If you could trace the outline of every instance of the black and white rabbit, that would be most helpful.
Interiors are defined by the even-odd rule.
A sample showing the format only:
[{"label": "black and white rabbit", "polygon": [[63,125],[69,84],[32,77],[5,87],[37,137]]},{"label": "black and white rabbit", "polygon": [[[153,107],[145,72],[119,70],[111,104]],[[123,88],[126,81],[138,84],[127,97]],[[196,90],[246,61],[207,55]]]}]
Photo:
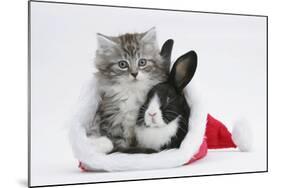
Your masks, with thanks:
[{"label": "black and white rabbit", "polygon": [[157,151],[173,148],[178,148],[188,132],[188,124],[190,112],[190,108],[185,98],[183,90],[193,77],[197,66],[197,55],[193,50],[179,57],[174,64],[168,79],[168,81],[158,84],[149,91],[146,101],[140,109],[136,129],[135,129],[137,144],[138,148],[145,148]]},{"label": "black and white rabbit", "polygon": [[183,90],[193,77],[197,66],[197,55],[194,51],[190,51],[177,59],[172,68],[167,81],[156,85],[148,92],[146,101],[140,109],[139,112],[137,123],[135,130],[136,136],[136,146],[131,148],[126,149],[121,152],[128,153],[152,153],[161,151],[167,149],[178,148],[188,132],[188,125],[190,112],[190,108],[185,98]]}]

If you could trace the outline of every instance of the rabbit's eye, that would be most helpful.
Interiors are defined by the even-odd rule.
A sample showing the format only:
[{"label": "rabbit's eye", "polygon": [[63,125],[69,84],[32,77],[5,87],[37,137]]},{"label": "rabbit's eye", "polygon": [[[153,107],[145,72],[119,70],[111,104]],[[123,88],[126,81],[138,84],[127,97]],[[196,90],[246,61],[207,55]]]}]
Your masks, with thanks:
[{"label": "rabbit's eye", "polygon": [[167,97],[166,102],[167,103],[171,102],[170,101],[170,97]]},{"label": "rabbit's eye", "polygon": [[166,104],[169,105],[175,101],[176,99],[176,97],[167,97]]}]

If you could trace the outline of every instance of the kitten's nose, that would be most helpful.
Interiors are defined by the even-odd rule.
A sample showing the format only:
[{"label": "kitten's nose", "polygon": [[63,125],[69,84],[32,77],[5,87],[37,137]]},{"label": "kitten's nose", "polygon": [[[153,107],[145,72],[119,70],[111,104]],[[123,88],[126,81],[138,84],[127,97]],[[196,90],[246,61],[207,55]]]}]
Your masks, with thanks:
[{"label": "kitten's nose", "polygon": [[138,72],[135,72],[131,73],[132,76],[136,78],[138,74]]},{"label": "kitten's nose", "polygon": [[156,111],[155,113],[147,113],[152,117],[156,115]]}]

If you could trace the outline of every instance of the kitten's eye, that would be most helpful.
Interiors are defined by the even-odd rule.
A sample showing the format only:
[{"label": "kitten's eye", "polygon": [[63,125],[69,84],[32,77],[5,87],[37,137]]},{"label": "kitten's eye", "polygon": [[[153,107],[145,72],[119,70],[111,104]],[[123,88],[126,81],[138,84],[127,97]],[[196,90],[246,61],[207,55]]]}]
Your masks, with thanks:
[{"label": "kitten's eye", "polygon": [[145,59],[141,59],[138,61],[138,65],[141,67],[145,66],[147,64],[147,60]]},{"label": "kitten's eye", "polygon": [[125,69],[128,68],[128,63],[126,61],[122,60],[118,62],[118,64],[121,69]]}]

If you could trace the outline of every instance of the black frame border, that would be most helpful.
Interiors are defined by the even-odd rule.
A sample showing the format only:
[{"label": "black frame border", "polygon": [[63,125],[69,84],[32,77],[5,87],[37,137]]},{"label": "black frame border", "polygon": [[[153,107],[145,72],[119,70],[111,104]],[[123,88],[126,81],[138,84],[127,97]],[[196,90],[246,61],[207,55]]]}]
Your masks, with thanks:
[{"label": "black frame border", "polygon": [[[139,181],[150,180],[171,179],[184,178],[199,177],[218,176],[229,175],[248,174],[261,173],[265,173],[269,172],[268,153],[268,93],[268,22],[268,16],[266,15],[245,14],[224,12],[195,11],[193,10],[168,9],[158,8],[138,7],[128,6],[106,5],[97,4],[81,3],[68,2],[52,1],[28,0],[28,43],[28,60],[27,58],[28,64],[28,77],[27,75],[28,83],[28,114],[27,112],[28,118],[28,132],[27,130],[28,138],[28,187],[32,188],[35,187],[47,187],[62,186],[79,185],[92,184],[107,183],[124,182]],[[262,17],[266,18],[266,143],[266,170],[260,171],[250,171],[244,172],[224,173],[212,174],[198,175],[182,176],[170,177],[148,178],[142,179],[120,180],[112,181],[90,182],[75,183],[57,184],[50,184],[35,186],[31,186],[31,2],[50,4],[61,4],[74,5],[89,6],[104,7],[119,8],[140,9],[149,10],[168,11],[185,12],[209,14],[229,15],[236,16]]]}]

